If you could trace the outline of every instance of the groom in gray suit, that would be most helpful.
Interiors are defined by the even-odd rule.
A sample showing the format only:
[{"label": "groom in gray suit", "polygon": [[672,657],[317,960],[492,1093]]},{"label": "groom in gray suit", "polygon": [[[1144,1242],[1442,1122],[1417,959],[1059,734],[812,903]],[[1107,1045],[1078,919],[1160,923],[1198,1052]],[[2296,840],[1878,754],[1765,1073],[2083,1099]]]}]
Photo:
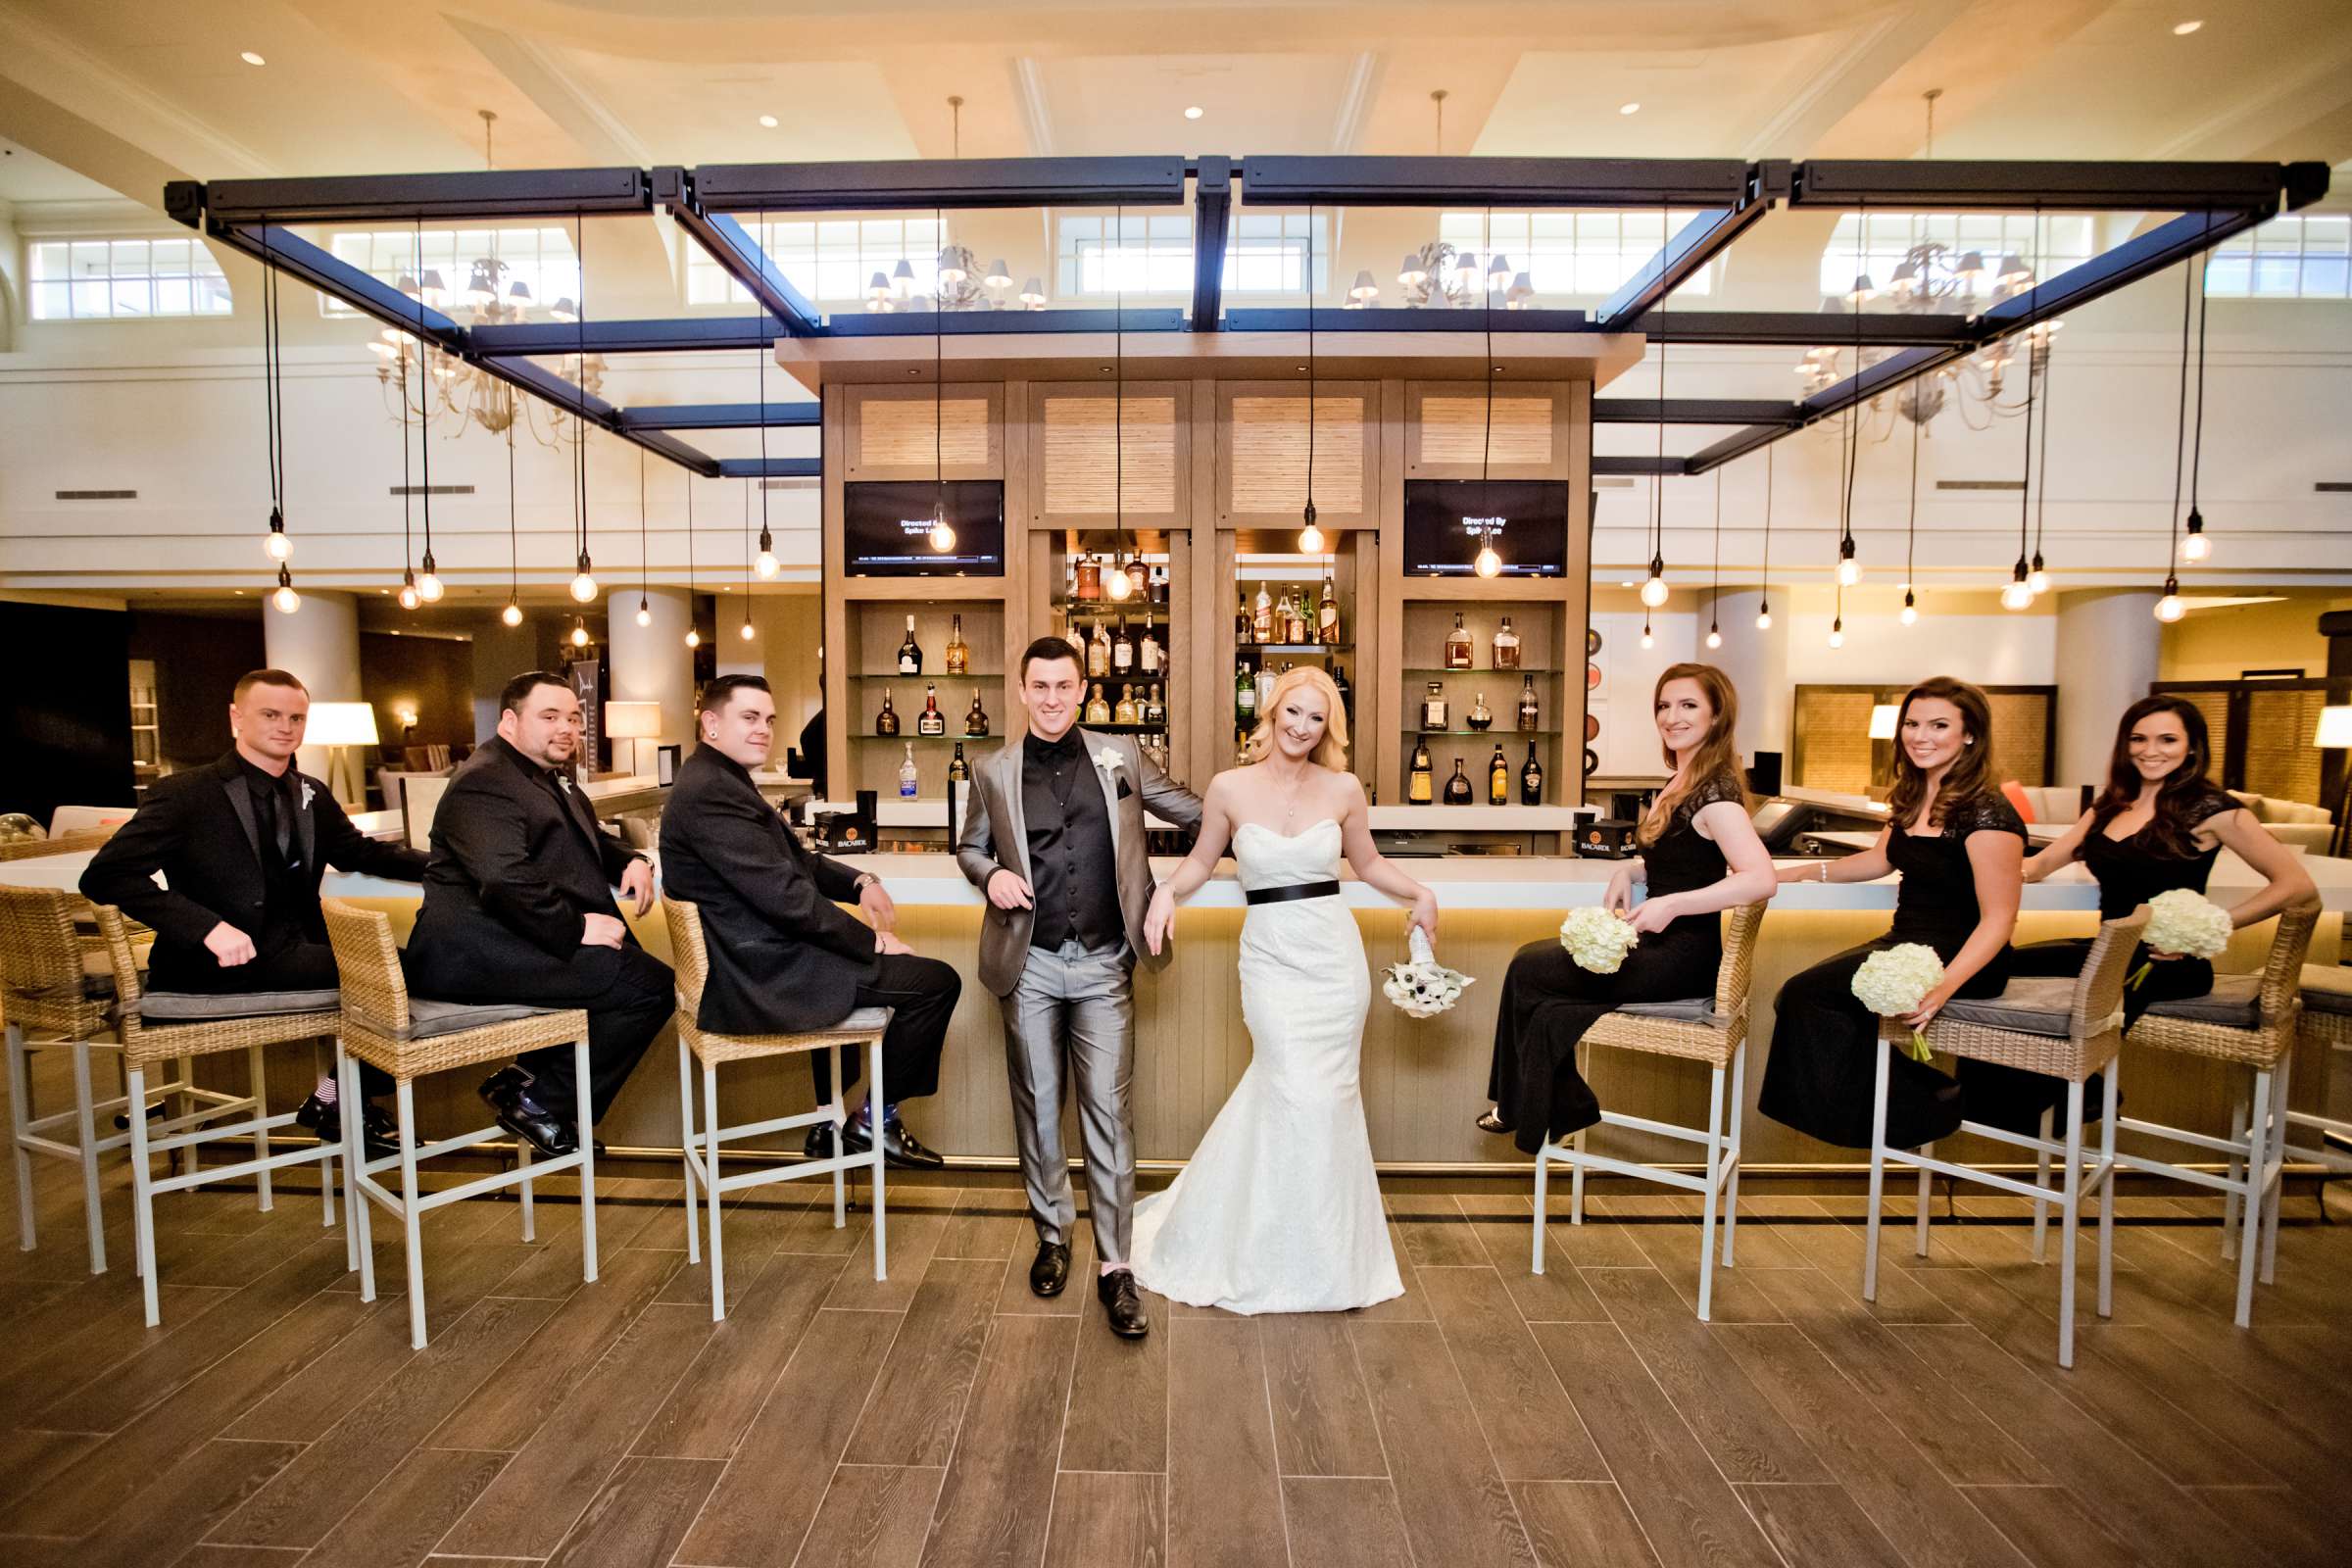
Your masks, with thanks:
[{"label": "groom in gray suit", "polygon": [[1150,1327],[1128,1260],[1135,1161],[1128,1097],[1133,1055],[1132,969],[1138,960],[1158,968],[1167,958],[1148,954],[1141,930],[1154,884],[1146,853],[1146,809],[1188,830],[1199,827],[1202,802],[1145,759],[1133,737],[1091,734],[1074,726],[1086,685],[1079,651],[1058,636],[1032,642],[1021,657],[1019,694],[1027,714],[1027,730],[977,769],[956,853],[961,870],[989,900],[980,942],[980,978],[1001,1003],[1021,1165],[1040,1243],[1029,1276],[1040,1297],[1057,1296],[1067,1282],[1075,1208],[1059,1125],[1066,1077],[1075,1076],[1099,1267],[1098,1291],[1114,1333],[1132,1340]]}]

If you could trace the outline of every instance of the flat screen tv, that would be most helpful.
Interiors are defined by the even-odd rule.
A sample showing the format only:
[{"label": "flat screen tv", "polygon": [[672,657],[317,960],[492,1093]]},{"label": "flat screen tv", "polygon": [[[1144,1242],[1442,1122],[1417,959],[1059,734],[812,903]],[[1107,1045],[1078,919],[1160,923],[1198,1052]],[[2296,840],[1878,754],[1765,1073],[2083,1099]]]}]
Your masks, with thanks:
[{"label": "flat screen tv", "polygon": [[1004,488],[1002,480],[958,480],[944,485],[945,515],[956,537],[947,551],[935,549],[930,536],[943,487],[932,481],[854,481],[844,483],[845,572],[851,576],[1002,576],[1004,572]]},{"label": "flat screen tv", "polygon": [[1569,488],[1565,482],[1522,479],[1459,480],[1415,479],[1404,482],[1404,574],[1429,577],[1471,577],[1482,539],[1492,533],[1505,577],[1559,577],[1565,570]]}]

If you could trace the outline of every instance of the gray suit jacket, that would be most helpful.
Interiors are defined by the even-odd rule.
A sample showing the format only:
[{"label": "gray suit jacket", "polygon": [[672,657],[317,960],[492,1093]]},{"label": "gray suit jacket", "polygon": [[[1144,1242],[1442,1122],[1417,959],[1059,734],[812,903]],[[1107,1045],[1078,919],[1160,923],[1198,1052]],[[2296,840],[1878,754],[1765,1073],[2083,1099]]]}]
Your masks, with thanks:
[{"label": "gray suit jacket", "polygon": [[[1200,797],[1169,778],[1145,758],[1133,737],[1078,730],[1109,808],[1119,897],[1128,944],[1145,963],[1157,968],[1169,955],[1150,956],[1143,938],[1143,924],[1154,886],[1146,852],[1146,810],[1189,830],[1198,829],[1203,808]],[[1025,730],[975,770],[957,849],[958,865],[969,881],[985,893],[988,880],[1000,868],[1029,879],[1022,783]],[[981,981],[994,996],[1009,996],[1018,986],[1027,958],[1034,924],[1031,909],[1003,909],[987,905],[979,948]],[[1118,758],[1117,767],[1106,767],[1098,760],[1106,754]]]}]

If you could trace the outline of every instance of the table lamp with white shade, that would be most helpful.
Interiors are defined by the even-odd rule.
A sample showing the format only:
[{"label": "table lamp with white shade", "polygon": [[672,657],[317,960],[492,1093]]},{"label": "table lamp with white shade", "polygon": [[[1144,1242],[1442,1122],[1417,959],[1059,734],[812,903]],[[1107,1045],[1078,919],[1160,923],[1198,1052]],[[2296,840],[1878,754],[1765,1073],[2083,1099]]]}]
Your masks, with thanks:
[{"label": "table lamp with white shade", "polygon": [[642,739],[659,737],[662,733],[662,705],[656,701],[609,701],[604,705],[605,734],[614,739],[629,739],[631,743],[631,775],[638,773],[638,742]]},{"label": "table lamp with white shade", "polygon": [[[2323,706],[2316,729],[2314,745],[2321,750],[2352,750],[2352,705]],[[2347,776],[2334,810],[2335,820],[2328,853],[2332,857],[2341,857],[2346,853],[2348,820],[2352,815],[2352,765],[2347,765]]]},{"label": "table lamp with white shade", "polygon": [[1875,795],[1886,786],[1891,779],[1892,746],[1882,749],[1880,742],[1891,742],[1896,738],[1900,705],[1888,704],[1873,704],[1866,731],[1870,742],[1872,785],[1871,793]]},{"label": "table lamp with white shade", "polygon": [[304,745],[328,748],[330,758],[325,783],[338,802],[355,807],[364,805],[366,784],[358,760],[352,754],[351,748],[376,746],[379,742],[374,707],[368,702],[313,702],[309,709]]}]

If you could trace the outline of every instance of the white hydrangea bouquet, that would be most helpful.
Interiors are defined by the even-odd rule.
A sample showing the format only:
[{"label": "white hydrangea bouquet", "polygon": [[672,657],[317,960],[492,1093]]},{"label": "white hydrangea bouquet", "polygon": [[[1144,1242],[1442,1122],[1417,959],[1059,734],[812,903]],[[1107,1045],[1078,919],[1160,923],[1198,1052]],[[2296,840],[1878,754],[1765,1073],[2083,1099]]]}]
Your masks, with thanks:
[{"label": "white hydrangea bouquet", "polygon": [[[2201,958],[2212,958],[2227,950],[2233,926],[2230,913],[2191,889],[2171,889],[2150,900],[2150,915],[2140,941],[2150,951]],[[2131,987],[2136,990],[2152,970],[2153,960],[2143,961],[2128,979]]]},{"label": "white hydrangea bouquet", "polygon": [[1432,1017],[1451,1009],[1474,978],[1437,962],[1427,934],[1416,925],[1409,931],[1409,961],[1388,965],[1382,991],[1389,1001],[1407,1015],[1417,1019]]},{"label": "white hydrangea bouquet", "polygon": [[1640,943],[1640,936],[1632,924],[1604,906],[1587,906],[1572,909],[1560,926],[1560,942],[1581,969],[1597,974],[1613,974],[1620,968],[1627,954]]},{"label": "white hydrangea bouquet", "polygon": [[[1872,953],[1857,969],[1851,982],[1850,991],[1870,1011],[1885,1018],[1913,1014],[1944,978],[1944,966],[1933,949],[1923,944],[1908,943]],[[1926,1062],[1934,1056],[1921,1030],[1912,1029],[1907,1049],[1912,1058]]]}]

